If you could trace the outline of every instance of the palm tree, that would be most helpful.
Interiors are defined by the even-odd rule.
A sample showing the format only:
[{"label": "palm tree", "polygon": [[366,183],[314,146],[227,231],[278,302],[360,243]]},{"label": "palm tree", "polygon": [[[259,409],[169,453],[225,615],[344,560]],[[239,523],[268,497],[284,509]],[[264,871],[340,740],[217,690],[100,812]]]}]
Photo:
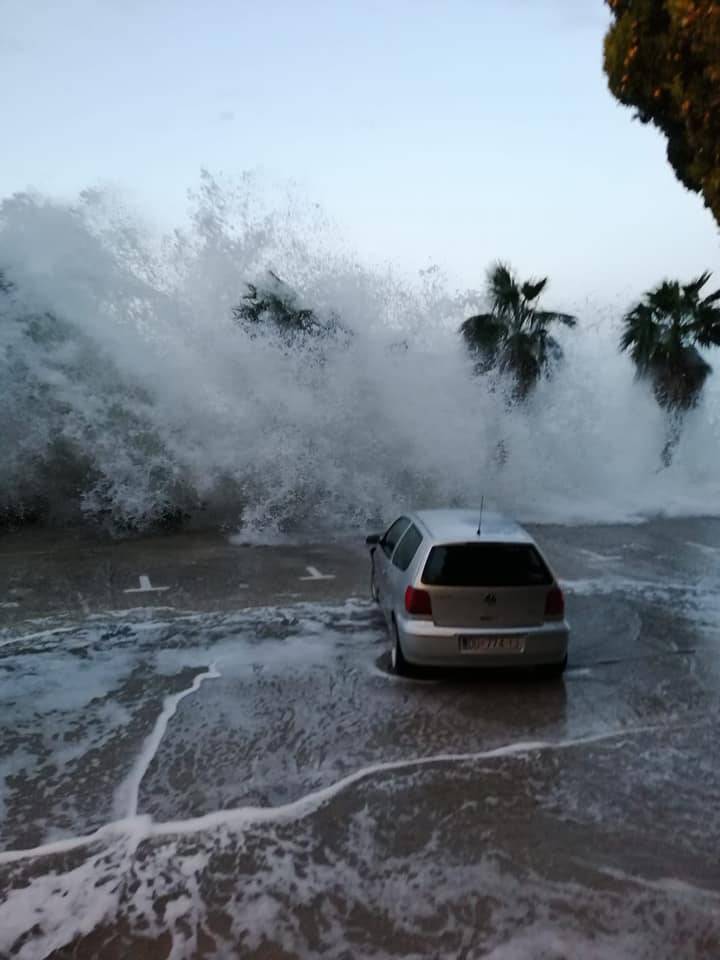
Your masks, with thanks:
[{"label": "palm tree", "polygon": [[696,348],[720,345],[720,308],[716,305],[720,298],[720,289],[701,299],[700,293],[712,274],[705,272],[684,287],[677,281],[667,281],[645,294],[643,299],[624,316],[624,328],[620,343],[621,351],[629,351],[636,368],[636,376],[651,382],[657,402],[668,414],[668,435],[662,453],[663,464],[669,467],[680,433],[685,413],[697,406],[705,382],[712,369]]},{"label": "palm tree", "polygon": [[270,321],[286,339],[294,339],[297,335],[327,333],[334,329],[335,321],[334,316],[329,325],[323,324],[317,319],[313,310],[300,307],[296,292],[274,272],[269,269],[267,281],[261,287],[247,282],[247,293],[242,297],[243,303],[233,309],[233,318],[251,329]]},{"label": "palm tree", "polygon": [[526,398],[541,376],[549,376],[553,365],[562,358],[562,348],[549,331],[550,324],[559,323],[571,328],[576,325],[576,318],[568,314],[537,309],[539,298],[547,286],[548,278],[520,283],[509,266],[499,262],[491,267],[488,273],[487,288],[490,312],[469,317],[462,324],[460,330],[469,349],[477,357],[476,372],[483,373],[495,367],[511,375],[514,380],[514,398],[522,401]]},{"label": "palm tree", "polygon": [[290,333],[309,332],[317,323],[312,310],[299,307],[295,291],[276,274],[269,269],[268,279],[261,287],[247,282],[247,293],[242,297],[243,303],[233,309],[234,320],[251,326],[258,325],[267,320],[275,324],[281,332]]}]

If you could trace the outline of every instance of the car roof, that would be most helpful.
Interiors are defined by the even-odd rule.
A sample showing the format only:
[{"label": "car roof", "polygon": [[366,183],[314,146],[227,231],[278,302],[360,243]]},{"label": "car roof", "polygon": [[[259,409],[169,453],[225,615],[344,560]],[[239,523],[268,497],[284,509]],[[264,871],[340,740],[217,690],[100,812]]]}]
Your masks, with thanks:
[{"label": "car roof", "polygon": [[480,516],[479,508],[474,510],[468,509],[434,509],[415,512],[412,516],[418,520],[433,540],[444,543],[461,542],[497,542],[534,543],[532,536],[515,521],[499,512],[484,510],[482,516],[481,534],[477,533]]}]

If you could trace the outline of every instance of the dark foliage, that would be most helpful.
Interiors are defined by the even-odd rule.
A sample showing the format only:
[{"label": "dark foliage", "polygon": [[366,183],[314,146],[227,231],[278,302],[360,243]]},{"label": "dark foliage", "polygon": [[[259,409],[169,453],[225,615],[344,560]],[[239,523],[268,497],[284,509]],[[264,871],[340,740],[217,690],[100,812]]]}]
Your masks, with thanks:
[{"label": "dark foliage", "polygon": [[236,322],[243,324],[247,329],[252,330],[268,323],[272,324],[285,338],[291,340],[303,335],[319,336],[333,334],[339,329],[337,318],[333,316],[329,322],[324,323],[320,321],[313,310],[299,306],[297,293],[273,272],[268,270],[268,279],[261,287],[247,282],[247,292],[242,298],[242,303],[233,309],[233,316]]},{"label": "dark foliage", "polygon": [[630,353],[636,367],[637,377],[651,381],[657,401],[668,414],[667,437],[661,456],[663,466],[669,466],[680,436],[685,413],[696,406],[711,368],[696,348],[720,344],[720,289],[701,299],[700,294],[711,275],[705,273],[687,285],[667,281],[645,295],[644,299],[626,314],[620,347]]},{"label": "dark foliage", "polygon": [[482,373],[496,367],[514,378],[516,399],[525,399],[540,377],[549,375],[554,364],[562,358],[562,349],[548,329],[554,322],[570,327],[576,326],[576,318],[568,314],[537,309],[539,298],[547,286],[548,280],[530,281],[520,284],[507,264],[497,263],[488,272],[487,291],[491,307],[490,312],[472,316],[463,322],[460,329],[468,348],[477,357],[476,372]]},{"label": "dark foliage", "polygon": [[635,364],[638,376],[650,380],[659,404],[667,410],[688,410],[696,405],[711,368],[696,348],[720,345],[720,289],[701,299],[700,294],[711,275],[706,272],[687,285],[667,281],[645,295],[644,299],[626,314],[620,348],[629,352]]},{"label": "dark foliage", "polygon": [[605,69],[611,91],[621,103],[636,108],[638,120],[655,124],[666,135],[668,159],[681,182],[689,189],[701,194],[720,225],[720,2],[716,0],[606,0],[615,18],[605,39]]}]

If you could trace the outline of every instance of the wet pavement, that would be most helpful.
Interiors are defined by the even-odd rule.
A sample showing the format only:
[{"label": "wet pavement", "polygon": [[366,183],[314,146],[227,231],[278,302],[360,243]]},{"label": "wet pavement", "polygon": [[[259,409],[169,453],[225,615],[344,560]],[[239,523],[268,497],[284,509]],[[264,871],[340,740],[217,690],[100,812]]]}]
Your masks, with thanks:
[{"label": "wet pavement", "polygon": [[338,957],[647,958],[720,957],[720,700],[720,520],[658,520],[637,526],[532,528],[564,584],[572,631],[569,669],[563,683],[528,674],[391,676],[387,670],[388,643],[379,616],[367,599],[367,558],[361,541],[250,547],[210,534],[177,535],[116,543],[38,532],[6,535],[0,549],[0,957]]}]

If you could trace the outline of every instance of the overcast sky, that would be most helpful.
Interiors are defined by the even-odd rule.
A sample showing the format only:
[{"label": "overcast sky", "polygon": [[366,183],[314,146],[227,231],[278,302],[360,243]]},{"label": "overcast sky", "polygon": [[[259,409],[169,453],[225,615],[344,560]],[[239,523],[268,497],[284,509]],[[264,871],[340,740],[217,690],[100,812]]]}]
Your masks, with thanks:
[{"label": "overcast sky", "polygon": [[409,271],[437,263],[461,286],[480,284],[489,260],[508,257],[523,273],[550,274],[555,292],[567,297],[632,295],[667,275],[684,276],[719,266],[717,228],[699,198],[684,191],[667,164],[663,139],[611,99],[602,70],[602,40],[609,19],[602,0],[123,0],[0,0],[0,194],[31,188],[66,197],[88,186],[112,182],[131,194],[152,219],[164,225],[183,218],[188,189],[197,186],[201,166],[231,177],[258,166],[274,179],[295,181],[308,199],[319,202],[365,261],[390,261]]}]

